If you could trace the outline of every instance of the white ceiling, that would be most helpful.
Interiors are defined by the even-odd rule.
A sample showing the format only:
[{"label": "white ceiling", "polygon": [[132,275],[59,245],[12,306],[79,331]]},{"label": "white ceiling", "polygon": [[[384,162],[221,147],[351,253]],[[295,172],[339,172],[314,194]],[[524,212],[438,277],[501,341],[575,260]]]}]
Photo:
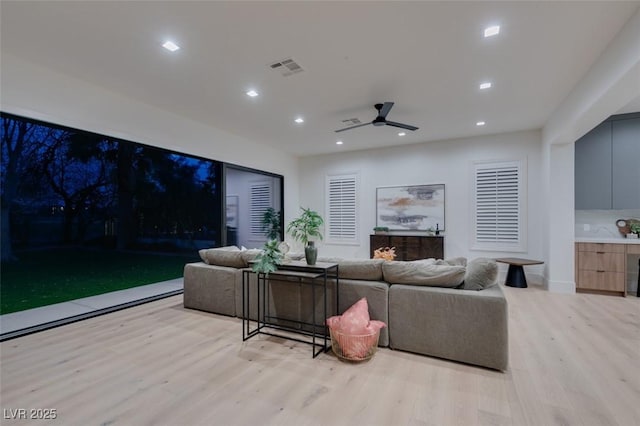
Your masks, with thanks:
[{"label": "white ceiling", "polygon": [[[640,2],[267,2],[153,2],[55,2],[1,1],[1,48],[20,57],[74,76],[142,101],[255,141],[270,144],[299,156],[540,128],[637,9]],[[419,126],[419,130],[399,138],[397,128],[368,126],[338,134],[333,130],[343,127],[342,120],[352,118],[370,122],[377,114],[372,105],[386,101],[396,102],[387,119]],[[285,78],[266,65],[292,56],[306,71]],[[500,36],[484,39],[482,30],[493,23],[501,25]],[[169,37],[183,48],[172,54],[159,46]],[[486,79],[495,85],[482,93],[477,86]],[[260,91],[260,97],[250,98],[244,94],[250,87]],[[301,126],[292,121],[299,114],[307,121]],[[481,120],[487,123],[483,128],[474,124]],[[341,147],[334,145],[339,138],[345,142]]]}]

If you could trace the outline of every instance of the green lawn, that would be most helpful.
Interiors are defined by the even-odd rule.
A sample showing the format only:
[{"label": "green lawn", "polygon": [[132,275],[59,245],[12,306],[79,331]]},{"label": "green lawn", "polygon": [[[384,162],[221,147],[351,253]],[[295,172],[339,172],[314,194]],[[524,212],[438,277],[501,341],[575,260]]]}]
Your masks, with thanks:
[{"label": "green lawn", "polygon": [[196,261],[197,257],[180,254],[151,254],[66,248],[15,253],[20,261],[2,264],[0,280],[0,314],[4,314],[129,288],[182,277],[185,263]]}]

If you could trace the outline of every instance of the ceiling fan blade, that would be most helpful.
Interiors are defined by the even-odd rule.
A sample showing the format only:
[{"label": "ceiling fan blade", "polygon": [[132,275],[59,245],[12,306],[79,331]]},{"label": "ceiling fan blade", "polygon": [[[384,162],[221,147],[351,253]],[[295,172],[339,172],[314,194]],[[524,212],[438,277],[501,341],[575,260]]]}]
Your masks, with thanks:
[{"label": "ceiling fan blade", "polygon": [[420,129],[417,127],[401,123],[399,123],[391,121],[386,121],[386,125],[387,125],[400,128],[409,130],[414,131]]},{"label": "ceiling fan blade", "polygon": [[393,106],[394,104],[394,102],[385,102],[379,112],[378,116],[384,118],[385,118]]},{"label": "ceiling fan blade", "polygon": [[367,122],[369,123],[364,123],[360,124],[345,128],[341,129],[335,130],[335,132],[340,132],[356,128],[372,124],[371,122]]}]

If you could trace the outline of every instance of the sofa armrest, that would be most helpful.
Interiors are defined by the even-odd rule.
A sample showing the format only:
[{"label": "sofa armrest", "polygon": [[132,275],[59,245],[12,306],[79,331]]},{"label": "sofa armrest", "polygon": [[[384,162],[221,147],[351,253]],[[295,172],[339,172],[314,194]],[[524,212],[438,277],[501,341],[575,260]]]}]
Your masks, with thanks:
[{"label": "sofa armrest", "polygon": [[228,267],[209,265],[202,262],[185,264],[184,273],[184,286],[183,303],[185,308],[189,308],[201,310],[214,313],[232,316],[236,316],[236,282],[240,273],[239,269]]}]

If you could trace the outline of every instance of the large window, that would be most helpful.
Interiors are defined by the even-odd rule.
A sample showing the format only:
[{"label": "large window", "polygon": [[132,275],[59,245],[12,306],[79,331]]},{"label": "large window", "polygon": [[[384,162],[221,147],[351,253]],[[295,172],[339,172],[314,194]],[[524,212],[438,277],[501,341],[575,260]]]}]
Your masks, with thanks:
[{"label": "large window", "polygon": [[358,212],[357,194],[358,188],[358,174],[342,174],[340,175],[329,175],[326,179],[326,198],[327,202],[326,211],[327,211],[326,230],[328,242],[335,243],[356,244],[358,241],[358,222],[357,224]]},{"label": "large window", "polygon": [[524,187],[526,162],[521,160],[513,161],[485,162],[473,163],[474,204],[473,217],[474,235],[472,249],[502,251],[526,251],[525,226],[525,202],[526,197]]},{"label": "large window", "polygon": [[[182,277],[184,263],[198,261],[198,249],[220,246],[237,238],[238,225],[248,224],[243,215],[247,210],[242,187],[227,196],[228,205],[226,214],[222,183],[226,165],[220,162],[12,115],[1,113],[1,221],[2,277],[0,314]],[[267,179],[256,170],[249,174],[252,180],[278,179],[277,184],[270,183],[274,193],[269,205],[281,211],[282,177],[269,174]],[[264,201],[264,188],[256,185],[251,197],[257,203]],[[264,204],[252,206],[255,211],[253,227],[256,233],[257,219],[263,211]]]},{"label": "large window", "polygon": [[2,114],[2,220],[3,248],[18,249],[62,245],[172,252],[187,251],[220,244],[221,210],[220,190],[221,174],[220,163],[149,146]]}]

